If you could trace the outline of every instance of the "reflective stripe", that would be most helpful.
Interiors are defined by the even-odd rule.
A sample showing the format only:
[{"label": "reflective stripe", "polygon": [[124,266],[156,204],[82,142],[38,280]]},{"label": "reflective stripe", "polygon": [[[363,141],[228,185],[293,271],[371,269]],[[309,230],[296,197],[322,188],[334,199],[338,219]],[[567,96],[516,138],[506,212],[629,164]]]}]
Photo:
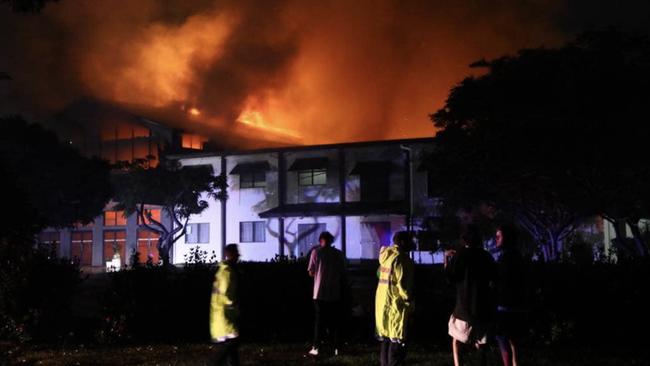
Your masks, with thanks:
[{"label": "reflective stripe", "polygon": [[239,335],[236,333],[232,333],[221,337],[211,339],[215,343],[219,343],[224,342],[231,339],[238,338]]},{"label": "reflective stripe", "polygon": [[379,282],[379,284],[385,284],[385,285],[389,284],[389,280],[387,279],[380,279]]},{"label": "reflective stripe", "polygon": [[218,288],[217,287],[213,287],[212,292],[214,294],[220,294],[220,292]]},{"label": "reflective stripe", "polygon": [[391,268],[389,267],[382,267],[384,266],[380,267],[380,272],[385,273],[389,273],[391,272]]}]

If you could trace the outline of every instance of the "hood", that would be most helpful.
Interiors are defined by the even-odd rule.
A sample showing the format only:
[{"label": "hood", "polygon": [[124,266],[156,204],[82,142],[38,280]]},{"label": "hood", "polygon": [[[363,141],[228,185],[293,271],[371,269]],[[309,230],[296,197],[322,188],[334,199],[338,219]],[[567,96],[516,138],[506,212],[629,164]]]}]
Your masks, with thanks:
[{"label": "hood", "polygon": [[379,260],[380,264],[383,265],[392,262],[393,259],[399,255],[399,252],[397,247],[393,246],[390,246],[386,247],[382,247],[380,251]]}]

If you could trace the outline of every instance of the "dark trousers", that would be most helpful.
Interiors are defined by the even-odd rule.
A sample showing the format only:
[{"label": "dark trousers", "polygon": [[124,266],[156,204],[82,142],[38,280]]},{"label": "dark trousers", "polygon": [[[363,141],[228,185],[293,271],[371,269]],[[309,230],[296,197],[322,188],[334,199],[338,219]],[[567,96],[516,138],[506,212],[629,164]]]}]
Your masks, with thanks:
[{"label": "dark trousers", "polygon": [[217,343],[217,352],[212,365],[217,366],[240,366],[239,357],[239,340],[235,339],[231,339],[226,341],[222,343]]},{"label": "dark trousers", "polygon": [[324,333],[328,330],[331,340],[333,348],[338,348],[340,321],[341,319],[340,302],[334,302],[318,300],[314,300],[314,313],[315,317],[313,347],[319,347],[324,338]]},{"label": "dark trousers", "polygon": [[391,342],[390,340],[386,339],[381,341],[380,356],[380,366],[400,366],[405,364],[405,362],[407,351],[406,345],[402,343]]}]

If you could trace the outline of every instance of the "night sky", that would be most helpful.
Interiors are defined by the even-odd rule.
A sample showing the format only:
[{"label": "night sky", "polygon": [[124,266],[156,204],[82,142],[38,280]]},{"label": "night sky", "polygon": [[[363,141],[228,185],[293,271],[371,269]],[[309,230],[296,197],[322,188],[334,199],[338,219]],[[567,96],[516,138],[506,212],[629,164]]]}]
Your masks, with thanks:
[{"label": "night sky", "polygon": [[475,60],[500,56],[522,48],[559,45],[585,30],[613,27],[646,34],[650,26],[650,1],[557,1],[553,0],[461,1],[298,1],[171,1],[167,0],[109,1],[62,0],[47,4],[40,14],[13,13],[7,3],[0,4],[0,71],[7,73],[12,80],[0,80],[0,113],[18,113],[33,121],[57,127],[51,116],[83,100],[98,100],[107,105],[188,128],[208,126],[223,130],[234,129],[243,124],[259,128],[273,138],[306,144],[428,136],[435,133],[427,115],[441,107],[451,86],[474,71],[467,66]]}]

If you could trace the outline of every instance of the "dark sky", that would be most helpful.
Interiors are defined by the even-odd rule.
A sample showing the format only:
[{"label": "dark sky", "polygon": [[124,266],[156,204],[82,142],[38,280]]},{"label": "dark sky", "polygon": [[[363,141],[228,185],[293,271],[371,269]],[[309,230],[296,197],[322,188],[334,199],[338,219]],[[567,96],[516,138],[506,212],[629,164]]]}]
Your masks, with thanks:
[{"label": "dark sky", "polygon": [[7,5],[0,5],[0,70],[8,73],[13,80],[0,82],[0,113],[20,113],[33,120],[50,122],[50,116],[81,99],[91,98],[138,113],[173,121],[186,127],[207,126],[228,130],[244,124],[269,134],[301,143],[320,143],[359,140],[430,136],[434,131],[427,115],[441,107],[449,89],[472,71],[467,66],[476,59],[497,57],[522,48],[559,45],[585,30],[613,27],[647,33],[650,22],[650,1],[460,0],[408,1],[389,0],[273,1],[142,0],[134,1],[103,0],[99,1],[63,0],[47,5],[40,14],[13,14]]}]

